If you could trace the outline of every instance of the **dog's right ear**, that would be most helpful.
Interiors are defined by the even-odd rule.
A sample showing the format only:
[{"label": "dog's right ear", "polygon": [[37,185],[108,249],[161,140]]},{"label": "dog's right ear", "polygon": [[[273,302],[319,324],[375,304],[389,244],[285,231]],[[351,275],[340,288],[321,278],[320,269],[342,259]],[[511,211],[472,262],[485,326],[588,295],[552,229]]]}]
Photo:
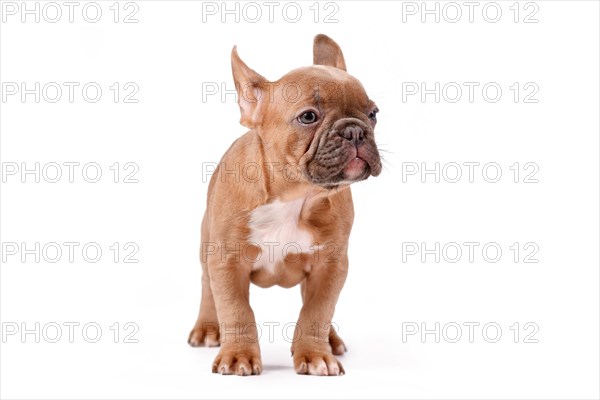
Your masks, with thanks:
[{"label": "dog's right ear", "polygon": [[238,102],[241,114],[240,123],[245,126],[252,129],[261,124],[262,116],[262,108],[266,102],[264,98],[266,91],[266,79],[256,72],[248,67],[240,58],[237,52],[237,46],[234,46],[232,50],[231,59],[233,76],[238,98]]}]

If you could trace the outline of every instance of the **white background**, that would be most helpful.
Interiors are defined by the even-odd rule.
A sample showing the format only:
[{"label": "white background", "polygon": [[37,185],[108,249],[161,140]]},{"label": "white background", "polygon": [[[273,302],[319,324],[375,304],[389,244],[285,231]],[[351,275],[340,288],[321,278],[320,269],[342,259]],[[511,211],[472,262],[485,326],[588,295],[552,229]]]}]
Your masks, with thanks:
[{"label": "white background", "polygon": [[[65,89],[58,103],[15,95],[1,101],[1,153],[3,172],[15,165],[79,162],[73,184],[64,175],[58,183],[36,182],[31,174],[22,184],[20,174],[6,176],[1,195],[1,242],[22,244],[80,242],[71,264],[66,253],[57,263],[5,253],[1,271],[1,314],[2,326],[0,394],[3,398],[369,398],[599,398],[599,356],[598,161],[599,139],[599,3],[539,1],[527,7],[519,3],[519,22],[515,23],[513,2],[498,2],[503,14],[496,24],[484,20],[481,2],[469,23],[468,8],[459,2],[463,16],[456,24],[450,7],[437,24],[433,16],[409,15],[412,6],[398,2],[339,2],[325,10],[322,2],[317,24],[311,2],[301,2],[302,16],[297,24],[285,21],[280,3],[270,24],[265,5],[261,22],[220,20],[220,14],[203,16],[202,2],[136,1],[138,23],[123,23],[124,2],[116,24],[111,2],[100,2],[103,13],[99,23],[85,22],[81,2],[69,24],[66,6],[58,23],[2,14],[0,81],[22,83],[79,82],[72,104]],[[361,80],[381,110],[376,134],[387,164],[382,176],[353,186],[356,214],[350,248],[351,270],[334,318],[350,351],[340,359],[348,373],[343,377],[320,378],[295,375],[283,326],[296,320],[300,307],[299,289],[252,289],[251,301],[259,324],[278,323],[271,341],[265,325],[261,345],[265,373],[255,378],[223,377],[209,372],[217,349],[192,349],[185,342],[195,320],[200,296],[199,233],[207,186],[202,164],[217,162],[233,140],[244,133],[233,95],[203,97],[203,82],[232,87],[229,55],[234,43],[247,64],[271,80],[312,61],[312,37],[325,32],[342,45],[349,71]],[[427,256],[401,254],[404,242],[421,244],[479,242],[471,263],[465,249],[458,263]],[[401,174],[413,165],[430,167],[479,162],[471,184],[464,166],[460,182]],[[430,95],[402,97],[407,82],[426,83],[428,89],[454,81],[465,89],[456,104]],[[63,325],[63,337],[54,344],[52,329],[36,343],[35,335],[6,334],[7,328]],[[112,164],[137,163],[139,183],[113,183]],[[136,83],[138,103],[114,102],[109,85]],[[98,184],[84,181],[80,165],[96,161],[104,173]],[[95,81],[104,89],[100,101],[91,104],[81,97],[81,86]],[[80,247],[94,241],[104,250],[98,263],[85,262]],[[431,329],[439,322],[441,337],[402,334],[411,323]],[[104,331],[98,343],[87,343],[80,328],[93,321]],[[480,251],[485,243],[497,243],[503,252],[499,262],[487,262]],[[482,98],[481,87],[493,81],[504,90],[495,104]],[[503,174],[497,183],[488,183],[481,172],[485,163],[498,163]],[[124,243],[139,245],[138,263],[123,263]],[[123,343],[127,321],[138,325],[137,343]],[[538,245],[537,263],[524,263],[524,244]],[[537,164],[536,183],[524,183],[524,163]],[[536,103],[524,103],[527,82],[537,84]],[[495,344],[493,328],[484,338],[482,326],[497,323],[503,334]],[[471,103],[464,82],[480,83]],[[64,323],[79,322],[72,344]],[[452,322],[463,327],[461,340],[451,344],[454,334]],[[117,264],[109,247],[117,241],[122,246]],[[471,344],[465,323],[479,323]],[[510,87],[517,81],[521,89],[516,104]],[[516,184],[511,164],[520,163],[521,174]],[[322,22],[327,14],[336,10],[337,23]],[[521,249],[517,263],[510,247],[517,241]],[[537,23],[522,22],[535,8]],[[109,328],[120,323],[118,344]],[[536,343],[525,343],[534,326]],[[520,336],[515,344],[514,323],[519,323]]]}]

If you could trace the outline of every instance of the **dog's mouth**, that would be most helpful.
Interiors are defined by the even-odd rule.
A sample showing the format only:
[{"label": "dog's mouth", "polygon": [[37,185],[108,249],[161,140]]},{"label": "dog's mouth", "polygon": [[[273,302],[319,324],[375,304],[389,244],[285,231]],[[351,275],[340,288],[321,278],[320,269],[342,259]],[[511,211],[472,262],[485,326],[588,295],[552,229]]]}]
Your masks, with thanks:
[{"label": "dog's mouth", "polygon": [[358,180],[367,179],[365,178],[360,179],[367,173],[367,178],[370,174],[371,169],[368,163],[363,159],[357,156],[349,162],[343,170],[345,176],[347,180],[354,181]]},{"label": "dog's mouth", "polygon": [[327,188],[331,188],[349,184],[364,180],[372,176],[378,176],[381,172],[382,167],[379,155],[374,143],[366,143],[357,146],[344,146],[328,151],[317,152],[314,158],[304,167],[304,175],[310,182]]},{"label": "dog's mouth", "polygon": [[380,156],[374,138],[374,134],[372,126],[356,118],[343,118],[336,121],[315,136],[316,138],[311,144],[308,150],[300,161],[304,178],[314,184],[328,188],[345,185],[364,180],[371,176],[378,176],[381,172],[382,168]]}]

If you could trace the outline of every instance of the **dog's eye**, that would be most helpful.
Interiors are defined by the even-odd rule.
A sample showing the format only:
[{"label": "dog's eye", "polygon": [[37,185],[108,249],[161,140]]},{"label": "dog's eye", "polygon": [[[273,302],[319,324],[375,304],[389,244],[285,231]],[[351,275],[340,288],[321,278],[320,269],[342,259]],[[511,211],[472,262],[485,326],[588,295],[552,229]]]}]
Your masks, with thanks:
[{"label": "dog's eye", "polygon": [[307,111],[302,114],[298,117],[298,121],[302,123],[303,124],[311,124],[315,123],[318,119],[318,117],[316,113],[312,111]]},{"label": "dog's eye", "polygon": [[376,116],[380,109],[376,108],[370,112],[368,116],[368,118],[372,120],[376,120]]}]

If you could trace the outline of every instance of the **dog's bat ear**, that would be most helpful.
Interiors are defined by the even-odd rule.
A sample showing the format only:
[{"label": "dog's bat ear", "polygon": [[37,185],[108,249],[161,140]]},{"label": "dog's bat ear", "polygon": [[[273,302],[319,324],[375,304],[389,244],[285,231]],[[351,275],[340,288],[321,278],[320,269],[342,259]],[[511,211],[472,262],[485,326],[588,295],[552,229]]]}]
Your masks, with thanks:
[{"label": "dog's bat ear", "polygon": [[238,98],[238,102],[241,114],[240,123],[249,128],[253,128],[260,124],[261,110],[261,106],[265,103],[264,98],[266,79],[250,68],[242,61],[237,52],[237,46],[234,46],[231,55],[231,60],[233,76]]},{"label": "dog's bat ear", "polygon": [[323,65],[332,66],[346,71],[346,66],[343,54],[341,48],[334,40],[323,34],[319,34],[314,38],[313,51],[313,63],[316,65]]}]

